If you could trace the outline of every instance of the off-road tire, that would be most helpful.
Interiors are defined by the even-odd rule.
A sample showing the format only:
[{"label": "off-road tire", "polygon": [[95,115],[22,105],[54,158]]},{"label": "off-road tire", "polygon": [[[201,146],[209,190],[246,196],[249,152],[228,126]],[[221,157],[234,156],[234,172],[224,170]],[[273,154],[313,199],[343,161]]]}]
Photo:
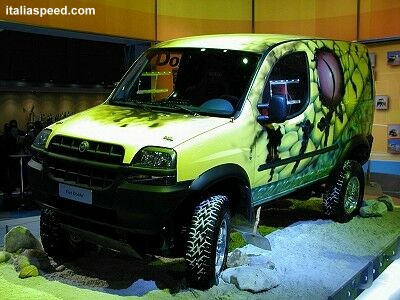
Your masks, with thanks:
[{"label": "off-road tire", "polygon": [[[218,278],[221,271],[225,268],[228,250],[228,246],[230,225],[230,217],[227,196],[218,195],[209,197],[198,204],[195,209],[188,232],[188,236],[185,253],[186,277],[188,286],[200,289],[207,289],[218,283]],[[223,256],[221,268],[217,272],[216,267],[216,261],[218,237],[220,233],[221,224],[225,224],[227,229],[225,240],[225,250]]]},{"label": "off-road tire", "polygon": [[78,254],[78,250],[84,250],[84,242],[78,243],[74,243],[70,240],[68,235],[61,227],[59,218],[56,213],[49,209],[41,209],[40,227],[40,231],[41,241],[44,249],[47,254],[52,257],[55,258],[72,259]]},{"label": "off-road tire", "polygon": [[[361,166],[357,161],[351,160],[346,160],[335,174],[332,181],[323,197],[323,206],[324,214],[335,221],[343,223],[350,221],[354,216],[358,214],[362,205],[365,180],[363,171]],[[352,192],[347,190],[354,188],[356,195],[354,198],[353,205],[349,208],[346,204],[346,192]]]}]

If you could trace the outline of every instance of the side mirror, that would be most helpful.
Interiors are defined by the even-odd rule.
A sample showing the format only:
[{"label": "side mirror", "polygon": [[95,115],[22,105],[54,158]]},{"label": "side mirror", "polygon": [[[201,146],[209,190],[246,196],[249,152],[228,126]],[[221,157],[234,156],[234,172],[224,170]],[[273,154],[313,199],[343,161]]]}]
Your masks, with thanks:
[{"label": "side mirror", "polygon": [[257,105],[257,108],[260,112],[260,114],[257,118],[257,122],[262,125],[270,123],[281,123],[287,119],[288,111],[287,100],[285,95],[273,95],[270,100],[269,104],[262,103]]}]

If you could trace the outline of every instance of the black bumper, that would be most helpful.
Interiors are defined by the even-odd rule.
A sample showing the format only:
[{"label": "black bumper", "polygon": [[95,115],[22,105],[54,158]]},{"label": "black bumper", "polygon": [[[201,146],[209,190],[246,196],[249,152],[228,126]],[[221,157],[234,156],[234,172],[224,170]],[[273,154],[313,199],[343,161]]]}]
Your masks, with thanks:
[{"label": "black bumper", "polygon": [[[92,190],[92,204],[87,204],[68,199],[63,198],[59,196],[59,183],[69,184],[65,182],[60,182],[51,178],[47,173],[45,167],[41,170],[34,168],[29,164],[28,171],[28,178],[33,191],[34,200],[42,207],[52,209],[62,216],[66,223],[73,225],[80,224],[85,228],[96,229],[109,228],[114,230],[140,234],[158,234],[172,223],[177,222],[176,217],[176,213],[184,201],[188,197],[190,182],[184,182],[169,186],[159,186],[139,184],[132,184],[122,180],[116,181],[111,187],[101,190]],[[44,166],[35,162],[36,165]]]}]

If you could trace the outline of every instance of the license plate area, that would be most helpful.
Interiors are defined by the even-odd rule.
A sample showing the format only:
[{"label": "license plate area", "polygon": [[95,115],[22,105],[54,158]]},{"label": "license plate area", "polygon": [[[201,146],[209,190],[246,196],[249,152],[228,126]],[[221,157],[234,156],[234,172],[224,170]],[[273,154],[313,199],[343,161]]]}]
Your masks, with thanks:
[{"label": "license plate area", "polygon": [[59,196],[63,198],[86,204],[92,204],[92,191],[90,190],[74,186],[67,185],[65,184],[59,183]]}]

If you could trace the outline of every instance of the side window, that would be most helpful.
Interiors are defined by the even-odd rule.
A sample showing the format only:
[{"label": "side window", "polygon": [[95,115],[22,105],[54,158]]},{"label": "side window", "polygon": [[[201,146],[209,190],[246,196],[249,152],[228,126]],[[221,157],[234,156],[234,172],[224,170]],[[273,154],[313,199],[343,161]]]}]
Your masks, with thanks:
[{"label": "side window", "polygon": [[286,99],[288,110],[288,118],[291,118],[301,113],[305,108],[308,103],[309,89],[308,60],[305,52],[296,52],[287,55],[278,60],[272,69],[268,78],[267,79],[263,94],[263,103],[268,103],[273,95],[283,95]]}]

